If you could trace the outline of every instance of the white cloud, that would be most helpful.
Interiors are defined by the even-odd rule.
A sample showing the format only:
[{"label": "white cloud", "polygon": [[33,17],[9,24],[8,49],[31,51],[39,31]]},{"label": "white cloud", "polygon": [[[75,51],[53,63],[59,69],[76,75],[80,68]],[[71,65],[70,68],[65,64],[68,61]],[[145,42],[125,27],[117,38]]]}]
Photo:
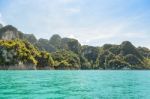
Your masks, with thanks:
[{"label": "white cloud", "polygon": [[71,14],[75,14],[80,12],[80,9],[78,8],[69,8],[65,9],[66,13]]},{"label": "white cloud", "polygon": [[121,35],[124,37],[131,38],[135,37],[133,38],[146,38],[147,37],[145,33],[139,32],[128,32],[124,34]]},{"label": "white cloud", "polygon": [[1,12],[0,15],[0,24],[1,24],[5,25],[5,21],[4,23]]},{"label": "white cloud", "polygon": [[75,38],[73,39],[77,38],[72,34],[71,34],[66,37],[71,38]]},{"label": "white cloud", "polygon": [[76,1],[74,0],[60,0],[60,2],[65,3],[71,3]]},{"label": "white cloud", "polygon": [[[92,3],[100,1],[101,0],[91,1],[91,3],[86,3],[90,0],[85,1],[81,3],[82,0],[26,0],[26,2],[25,2],[21,0],[13,0],[6,10],[5,11],[5,20],[7,20],[7,23],[14,25],[18,28],[24,32],[30,33],[34,33],[38,38],[42,37],[43,38],[48,38],[52,35],[56,33],[59,34],[64,37],[65,36],[78,39],[82,44],[93,44],[97,45],[100,44],[96,42],[102,41],[103,43],[109,42],[107,43],[112,42],[112,38],[115,43],[124,40],[132,40],[136,38],[144,39],[147,35],[142,33],[144,33],[148,31],[144,31],[143,32],[144,28],[141,29],[141,31],[139,27],[142,25],[139,25],[140,21],[140,19],[144,19],[144,15],[140,13],[140,15],[135,15],[121,18],[116,15],[119,13],[115,13],[116,16],[114,17],[110,14],[111,13],[117,12],[110,9],[111,5],[108,7],[101,2],[102,3],[95,4],[99,7],[93,6],[91,7]],[[3,21],[1,16],[0,18],[0,22]],[[109,12],[109,13],[108,15],[107,12]]]}]

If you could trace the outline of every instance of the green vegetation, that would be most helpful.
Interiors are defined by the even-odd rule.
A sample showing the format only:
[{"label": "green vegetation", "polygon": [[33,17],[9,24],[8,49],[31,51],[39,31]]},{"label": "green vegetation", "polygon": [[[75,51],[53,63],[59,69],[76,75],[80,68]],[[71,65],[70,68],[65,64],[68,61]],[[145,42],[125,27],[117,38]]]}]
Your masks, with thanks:
[{"label": "green vegetation", "polygon": [[77,54],[74,53],[70,51],[63,50],[61,51],[53,52],[52,55],[53,60],[54,58],[55,63],[55,67],[59,69],[68,68],[80,69],[80,65],[81,67],[80,63],[80,59]]},{"label": "green vegetation", "polygon": [[38,52],[30,43],[16,39],[17,40],[0,40],[0,64],[1,66],[5,66],[21,64],[31,64],[36,65],[37,63],[37,62],[34,57],[39,53],[36,52]]},{"label": "green vegetation", "polygon": [[31,67],[35,68],[36,69],[114,69],[112,70],[121,69],[150,69],[150,51],[149,49],[144,47],[140,47],[136,48],[131,42],[127,41],[125,41],[119,45],[106,44],[101,47],[97,47],[85,45],[82,46],[78,41],[78,40],[70,38],[62,38],[57,34],[53,35],[49,40],[40,38],[39,40],[32,34],[25,34],[19,31],[14,27],[10,25],[6,25],[8,26],[1,26],[0,31],[0,67],[1,69],[6,68],[4,69],[9,69],[9,67],[18,66],[26,66],[26,68]]}]

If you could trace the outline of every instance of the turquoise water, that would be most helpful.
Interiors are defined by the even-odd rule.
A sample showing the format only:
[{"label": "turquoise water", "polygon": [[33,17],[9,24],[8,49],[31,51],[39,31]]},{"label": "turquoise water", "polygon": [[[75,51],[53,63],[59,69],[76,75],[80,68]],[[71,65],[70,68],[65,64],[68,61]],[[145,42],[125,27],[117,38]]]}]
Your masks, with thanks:
[{"label": "turquoise water", "polygon": [[0,71],[0,99],[150,99],[150,71]]}]

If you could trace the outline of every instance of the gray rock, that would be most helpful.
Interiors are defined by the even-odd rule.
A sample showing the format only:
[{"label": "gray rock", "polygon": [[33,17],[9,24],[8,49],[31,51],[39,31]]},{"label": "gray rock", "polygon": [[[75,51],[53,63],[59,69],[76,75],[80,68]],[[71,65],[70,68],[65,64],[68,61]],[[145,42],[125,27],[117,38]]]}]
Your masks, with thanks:
[{"label": "gray rock", "polygon": [[9,40],[10,40],[14,39],[19,38],[19,34],[18,30],[14,27],[10,25],[8,25],[6,26],[1,28],[0,31],[0,39]]}]

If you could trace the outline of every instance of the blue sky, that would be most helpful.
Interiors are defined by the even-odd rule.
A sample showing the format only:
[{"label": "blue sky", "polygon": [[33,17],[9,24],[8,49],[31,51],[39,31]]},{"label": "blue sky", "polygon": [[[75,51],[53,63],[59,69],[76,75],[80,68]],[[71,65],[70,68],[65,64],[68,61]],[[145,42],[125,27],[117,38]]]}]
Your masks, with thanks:
[{"label": "blue sky", "polygon": [[134,45],[139,46],[144,46],[150,48],[150,10],[150,0],[0,0],[0,23],[4,24],[4,25],[8,24],[12,24],[20,30],[26,33],[32,33],[38,38],[45,38],[49,39],[53,34],[59,34],[64,37],[69,37],[78,39],[82,44],[94,45],[95,46],[100,46],[106,43],[119,44],[123,41],[127,40],[131,41]]}]

